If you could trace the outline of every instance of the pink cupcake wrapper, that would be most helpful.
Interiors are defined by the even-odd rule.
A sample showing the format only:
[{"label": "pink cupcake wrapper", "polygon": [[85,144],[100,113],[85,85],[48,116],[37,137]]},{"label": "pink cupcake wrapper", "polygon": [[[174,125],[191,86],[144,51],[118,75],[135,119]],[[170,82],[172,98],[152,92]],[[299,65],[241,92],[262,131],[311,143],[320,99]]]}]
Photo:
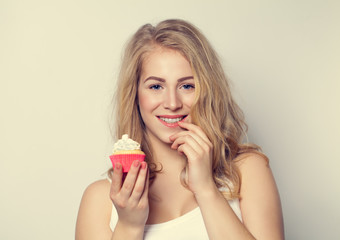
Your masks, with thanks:
[{"label": "pink cupcake wrapper", "polygon": [[145,155],[141,154],[114,154],[116,155],[111,155],[110,158],[114,169],[115,167],[115,163],[119,162],[120,163],[122,164],[123,168],[123,172],[128,172],[130,169],[133,162],[133,161],[138,160],[141,162],[144,161],[145,157]]}]

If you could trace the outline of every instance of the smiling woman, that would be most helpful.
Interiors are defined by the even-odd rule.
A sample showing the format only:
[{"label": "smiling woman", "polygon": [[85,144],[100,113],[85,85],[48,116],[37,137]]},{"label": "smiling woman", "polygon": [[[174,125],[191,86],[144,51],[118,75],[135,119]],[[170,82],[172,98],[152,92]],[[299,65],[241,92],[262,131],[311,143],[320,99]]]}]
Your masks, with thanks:
[{"label": "smiling woman", "polygon": [[181,54],[176,51],[159,47],[152,51],[144,61],[140,78],[140,82],[138,88],[138,101],[140,113],[146,128],[145,129],[146,133],[150,139],[151,146],[155,144],[153,141],[158,141],[170,143],[169,136],[182,130],[177,123],[184,120],[188,116],[195,97],[195,84],[190,64]]},{"label": "smiling woman", "polygon": [[116,139],[126,133],[141,144],[141,149],[146,155],[146,163],[135,162],[125,177],[120,164],[109,170],[108,179],[95,182],[88,187],[84,194],[79,211],[75,238],[80,240],[93,239],[215,239],[283,239],[283,228],[280,201],[274,180],[266,157],[256,145],[242,143],[246,127],[242,112],[233,100],[226,77],[216,54],[207,40],[195,26],[183,20],[165,20],[154,27],[148,24],[141,27],[130,40],[125,52],[116,95]]}]

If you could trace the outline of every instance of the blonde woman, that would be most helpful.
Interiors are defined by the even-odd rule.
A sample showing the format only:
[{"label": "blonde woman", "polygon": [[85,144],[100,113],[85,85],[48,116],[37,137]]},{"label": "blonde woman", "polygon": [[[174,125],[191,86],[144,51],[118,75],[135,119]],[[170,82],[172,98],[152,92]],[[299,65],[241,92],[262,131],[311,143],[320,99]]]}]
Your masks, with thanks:
[{"label": "blonde woman", "polygon": [[80,205],[76,229],[76,240],[143,239],[147,240],[158,239],[201,239],[222,240],[252,239],[271,240],[284,239],[282,213],[277,188],[266,158],[256,145],[242,143],[246,128],[241,110],[233,100],[226,77],[216,54],[207,40],[197,28],[184,20],[165,20],[154,27],[149,24],[143,26],[136,32],[127,45],[124,56],[115,100],[116,106],[115,130],[117,139],[126,134],[136,141],[141,143],[142,149],[146,154],[146,163],[136,161],[127,175],[123,176],[121,164],[116,164],[115,169],[110,169],[108,179],[95,182],[86,189]]}]

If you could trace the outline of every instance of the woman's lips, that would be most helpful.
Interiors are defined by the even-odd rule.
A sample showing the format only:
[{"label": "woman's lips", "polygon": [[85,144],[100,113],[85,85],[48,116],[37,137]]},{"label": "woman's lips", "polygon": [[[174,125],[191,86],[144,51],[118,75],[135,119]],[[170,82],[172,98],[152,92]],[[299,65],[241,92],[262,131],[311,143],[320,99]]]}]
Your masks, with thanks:
[{"label": "woman's lips", "polygon": [[157,117],[163,125],[164,125],[168,127],[179,127],[178,122],[183,121],[189,115],[159,115],[161,116],[157,116]]}]

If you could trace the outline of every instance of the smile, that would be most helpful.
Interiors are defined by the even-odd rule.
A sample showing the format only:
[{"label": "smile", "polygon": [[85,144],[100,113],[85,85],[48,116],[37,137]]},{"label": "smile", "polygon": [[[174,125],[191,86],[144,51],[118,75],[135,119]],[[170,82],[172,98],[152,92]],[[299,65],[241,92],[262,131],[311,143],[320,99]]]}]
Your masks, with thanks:
[{"label": "smile", "polygon": [[157,117],[163,125],[167,126],[168,127],[176,127],[178,126],[178,122],[182,121],[188,116],[186,115],[172,115],[168,116],[169,115],[165,116],[157,116]]}]

